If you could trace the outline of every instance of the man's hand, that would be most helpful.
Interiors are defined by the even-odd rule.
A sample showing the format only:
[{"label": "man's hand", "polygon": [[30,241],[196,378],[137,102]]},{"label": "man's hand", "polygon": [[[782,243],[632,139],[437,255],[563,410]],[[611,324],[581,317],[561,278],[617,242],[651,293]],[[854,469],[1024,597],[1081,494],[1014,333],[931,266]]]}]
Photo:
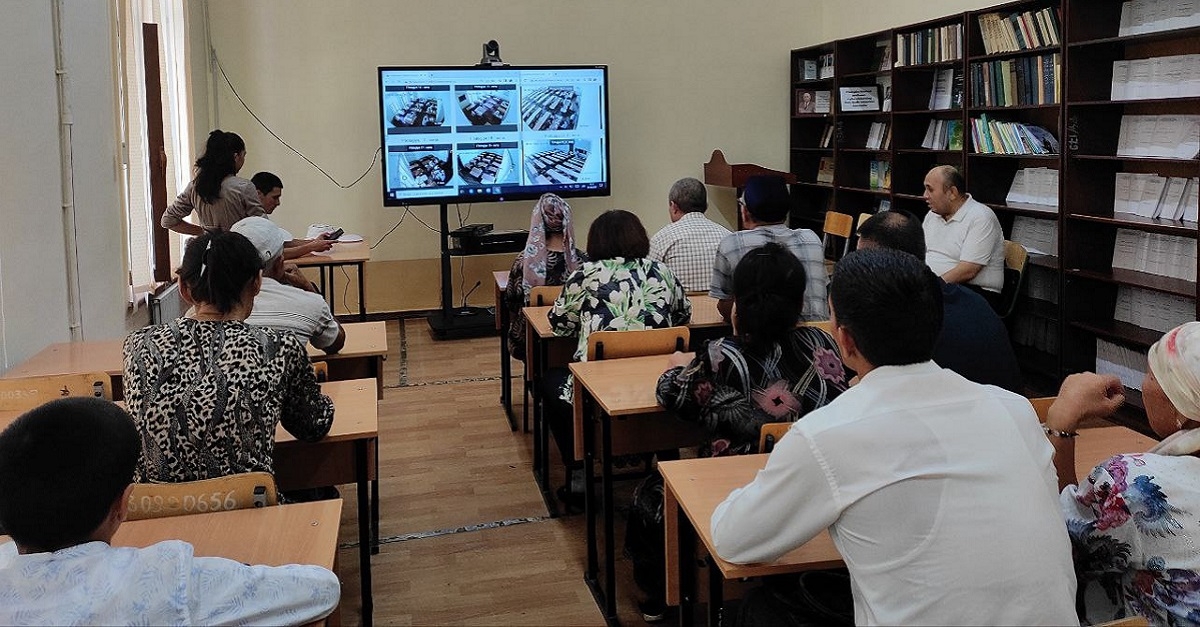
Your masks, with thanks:
[{"label": "man's hand", "polygon": [[283,273],[279,280],[282,283],[307,291],[315,293],[320,293],[319,291],[309,279],[303,275],[296,264],[292,263],[285,263]]},{"label": "man's hand", "polygon": [[1123,403],[1125,399],[1124,390],[1118,378],[1112,375],[1101,375],[1089,372],[1070,375],[1064,380],[1057,398],[1049,410],[1046,421],[1048,427],[1058,431],[1075,432],[1081,421],[1090,418],[1105,418],[1112,415]]}]

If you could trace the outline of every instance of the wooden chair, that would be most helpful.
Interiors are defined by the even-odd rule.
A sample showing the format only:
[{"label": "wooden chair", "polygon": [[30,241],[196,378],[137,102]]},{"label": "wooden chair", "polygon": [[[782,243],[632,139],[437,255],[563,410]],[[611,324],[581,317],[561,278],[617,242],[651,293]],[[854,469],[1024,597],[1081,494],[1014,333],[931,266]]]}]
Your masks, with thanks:
[{"label": "wooden chair", "polygon": [[312,365],[315,377],[318,382],[327,382],[329,377],[328,372],[328,366],[327,362],[322,361],[320,362],[313,362]]},{"label": "wooden chair", "polygon": [[997,312],[1001,318],[1008,318],[1013,312],[1023,286],[1028,259],[1028,253],[1024,246],[1015,242],[1005,240],[1005,257],[1004,280],[1001,292],[1001,303],[1000,308]]},{"label": "wooden chair", "polygon": [[824,331],[832,337],[833,331],[833,325],[831,321],[827,320],[822,320],[820,321],[801,321],[798,326],[805,326],[818,328]]},{"label": "wooden chair", "polygon": [[770,453],[778,442],[788,431],[794,423],[790,422],[776,422],[772,423],[766,423],[762,425],[760,433],[760,440],[758,450],[759,453]]},{"label": "wooden chair", "polygon": [[0,411],[26,411],[58,398],[88,396],[112,400],[112,385],[111,378],[106,372],[93,372],[42,376],[10,379],[0,379]]},{"label": "wooden chair", "polygon": [[[826,211],[823,229],[823,245],[826,259],[835,262],[845,255],[849,250],[849,245],[854,229],[854,219],[851,215],[832,211]],[[840,254],[831,244],[834,244],[833,237],[838,237],[842,239]]]},{"label": "wooden chair", "polygon": [[1149,622],[1147,618],[1139,615],[1096,624],[1095,627],[1149,627]]},{"label": "wooden chair", "polygon": [[274,477],[267,472],[249,472],[229,476],[197,481],[178,483],[149,483],[135,484],[129,502],[128,521],[208,512],[234,510],[277,505],[278,497]]},{"label": "wooden chair", "polygon": [[561,294],[562,286],[536,286],[531,289],[529,297],[529,306],[548,306],[553,304]]},{"label": "wooden chair", "polygon": [[1041,397],[1037,398],[1030,398],[1029,401],[1033,407],[1039,420],[1044,423],[1046,421],[1049,409],[1056,399],[1058,397]]},{"label": "wooden chair", "polygon": [[870,218],[876,214],[870,213],[860,213],[857,219],[855,227],[855,233],[858,233],[861,229],[863,224]]},{"label": "wooden chair", "polygon": [[651,329],[628,331],[594,331],[588,337],[587,359],[590,361],[672,353],[678,351],[687,351],[690,338],[690,329],[685,326]]}]

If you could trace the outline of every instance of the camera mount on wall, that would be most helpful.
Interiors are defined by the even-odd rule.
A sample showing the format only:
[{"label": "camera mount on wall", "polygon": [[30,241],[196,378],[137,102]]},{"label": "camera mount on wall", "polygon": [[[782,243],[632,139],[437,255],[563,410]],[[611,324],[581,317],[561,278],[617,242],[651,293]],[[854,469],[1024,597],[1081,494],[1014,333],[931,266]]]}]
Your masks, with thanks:
[{"label": "camera mount on wall", "polygon": [[499,43],[495,40],[490,40],[482,44],[482,56],[478,66],[507,66],[508,64],[503,62],[500,56],[500,48]]}]

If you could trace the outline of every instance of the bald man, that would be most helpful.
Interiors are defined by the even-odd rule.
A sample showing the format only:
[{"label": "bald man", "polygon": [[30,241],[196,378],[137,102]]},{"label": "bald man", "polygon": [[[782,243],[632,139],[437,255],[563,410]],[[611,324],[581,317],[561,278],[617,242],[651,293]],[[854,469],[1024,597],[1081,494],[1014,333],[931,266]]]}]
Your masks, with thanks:
[{"label": "bald man", "polygon": [[980,293],[994,308],[998,308],[1004,277],[1004,234],[997,217],[991,209],[973,199],[965,190],[965,181],[957,169],[951,166],[937,166],[929,171],[924,180],[924,198],[929,208],[923,223],[927,249],[926,264],[947,283],[964,285]]}]

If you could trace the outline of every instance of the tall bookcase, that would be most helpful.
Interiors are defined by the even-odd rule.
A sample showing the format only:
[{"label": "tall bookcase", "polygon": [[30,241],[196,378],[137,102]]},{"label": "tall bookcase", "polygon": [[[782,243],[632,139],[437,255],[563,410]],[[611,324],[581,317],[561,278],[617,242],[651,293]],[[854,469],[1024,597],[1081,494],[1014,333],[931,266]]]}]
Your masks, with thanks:
[{"label": "tall bookcase", "polygon": [[[1190,320],[1200,316],[1197,281],[1114,266],[1114,246],[1139,234],[1180,238],[1196,246],[1198,223],[1147,217],[1116,211],[1118,174],[1131,173],[1183,178],[1200,178],[1200,159],[1118,156],[1118,144],[1123,115],[1200,115],[1200,96],[1115,101],[1112,97],[1113,62],[1200,53],[1200,26],[1121,35],[1122,0],[1023,0],[795,50],[791,51],[791,170],[799,180],[793,225],[820,229],[826,210],[854,215],[875,212],[881,201],[923,217],[927,209],[921,195],[924,174],[935,165],[950,164],[962,170],[972,196],[995,211],[1009,239],[1017,228],[1048,232],[1045,254],[1031,255],[1026,286],[1037,285],[1021,297],[1009,326],[1030,391],[1053,394],[1064,375],[1097,368],[1097,340],[1141,354],[1162,335],[1162,321],[1150,324],[1117,312],[1133,289],[1190,302]],[[1055,154],[996,154],[972,137],[973,120],[1034,125],[1048,130],[1062,146]],[[1036,168],[1055,172],[1057,206],[1010,201],[1009,193],[1018,172]],[[891,111],[845,112],[839,104],[838,88],[891,85]],[[830,113],[797,113],[796,89],[827,89],[832,96]],[[962,97],[948,106],[931,107],[932,95],[946,69],[962,77]],[[962,126],[962,145],[928,147],[930,126]],[[803,61],[833,53],[833,77],[804,81]],[[891,172],[890,189],[870,187],[871,161],[888,161]],[[872,123],[884,123],[891,130],[890,146],[866,147]],[[1137,391],[1122,418],[1133,427],[1146,428]],[[818,183],[822,158],[833,162],[833,182]],[[889,42],[891,64],[876,66],[880,43]],[[997,24],[1010,26],[1008,45],[998,45]],[[830,146],[820,145],[827,124],[836,129]]]}]

